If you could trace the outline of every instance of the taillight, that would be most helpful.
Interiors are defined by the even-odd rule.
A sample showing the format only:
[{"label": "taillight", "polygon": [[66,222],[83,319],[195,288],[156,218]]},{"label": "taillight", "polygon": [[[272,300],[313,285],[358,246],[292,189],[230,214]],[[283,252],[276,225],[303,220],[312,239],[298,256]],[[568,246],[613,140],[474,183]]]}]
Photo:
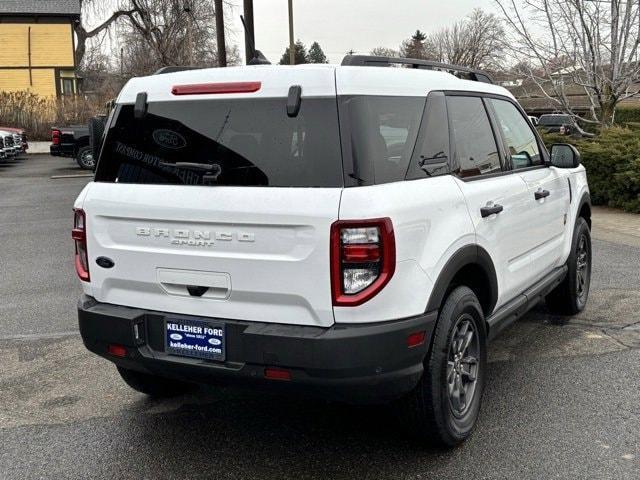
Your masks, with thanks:
[{"label": "taillight", "polygon": [[392,223],[389,218],[367,220],[337,221],[331,225],[331,276],[333,305],[340,306],[357,306],[367,301],[377,294],[390,280],[395,270],[395,242]]},{"label": "taillight", "polygon": [[76,271],[80,279],[87,282],[90,281],[88,256],[86,238],[86,219],[85,212],[81,209],[74,209],[74,227],[72,231],[72,238],[75,244],[75,265]]},{"label": "taillight", "polygon": [[61,133],[60,130],[54,129],[52,131],[52,144],[55,145],[59,145],[60,143],[60,137]]}]

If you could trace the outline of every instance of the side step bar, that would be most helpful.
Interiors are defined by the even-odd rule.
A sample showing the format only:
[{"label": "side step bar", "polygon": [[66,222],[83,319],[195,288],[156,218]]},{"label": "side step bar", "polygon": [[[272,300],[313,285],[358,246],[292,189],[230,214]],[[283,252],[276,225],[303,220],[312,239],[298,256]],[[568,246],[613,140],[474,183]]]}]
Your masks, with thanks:
[{"label": "side step bar", "polygon": [[535,284],[527,290],[495,311],[492,315],[487,318],[488,334],[489,341],[494,339],[499,333],[532,308],[557,286],[563,281],[569,268],[565,265],[554,270],[547,276]]}]

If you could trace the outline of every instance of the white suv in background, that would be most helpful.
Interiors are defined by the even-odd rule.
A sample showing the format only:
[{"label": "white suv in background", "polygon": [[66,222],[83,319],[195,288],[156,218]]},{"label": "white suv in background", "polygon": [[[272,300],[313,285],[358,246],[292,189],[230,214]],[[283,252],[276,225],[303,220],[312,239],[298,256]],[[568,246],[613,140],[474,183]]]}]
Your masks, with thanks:
[{"label": "white suv in background", "polygon": [[[487,341],[542,299],[557,313],[574,314],[584,309],[588,294],[591,264],[590,201],[585,171],[575,148],[560,143],[548,151],[513,96],[480,72],[418,60],[348,55],[341,65],[255,66],[181,71],[129,80],[108,117],[95,178],[75,201],[75,264],[84,292],[78,306],[81,335],[87,348],[113,362],[128,385],[151,396],[184,392],[193,382],[262,384],[351,402],[392,404],[408,428],[425,440],[454,446],[473,431],[487,377]],[[393,64],[411,68],[379,68]]]}]

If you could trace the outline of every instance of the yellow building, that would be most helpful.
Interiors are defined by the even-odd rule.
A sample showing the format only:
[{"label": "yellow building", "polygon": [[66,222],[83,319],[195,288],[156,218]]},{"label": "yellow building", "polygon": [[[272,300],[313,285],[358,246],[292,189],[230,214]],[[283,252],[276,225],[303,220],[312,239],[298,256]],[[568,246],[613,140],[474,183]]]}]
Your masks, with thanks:
[{"label": "yellow building", "polygon": [[44,96],[72,95],[78,92],[78,79],[75,72],[75,40],[73,26],[80,18],[80,6],[78,0],[0,0],[0,91],[19,91],[26,90]]}]

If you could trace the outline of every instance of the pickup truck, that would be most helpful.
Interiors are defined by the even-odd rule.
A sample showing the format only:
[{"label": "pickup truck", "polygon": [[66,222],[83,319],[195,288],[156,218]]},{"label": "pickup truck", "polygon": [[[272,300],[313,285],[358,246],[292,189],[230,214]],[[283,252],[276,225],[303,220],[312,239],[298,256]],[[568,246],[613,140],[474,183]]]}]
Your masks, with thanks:
[{"label": "pickup truck", "polygon": [[594,134],[585,131],[579,126],[574,117],[564,114],[544,114],[539,117],[537,127],[548,133],[559,133],[563,135],[570,135],[576,137],[585,137],[589,138],[594,137]]},{"label": "pickup truck", "polygon": [[57,156],[75,158],[79,166],[84,169],[93,170],[95,163],[89,140],[89,128],[85,125],[73,125],[66,127],[52,127],[51,132],[51,136],[50,155]]},{"label": "pickup truck", "polygon": [[25,130],[19,128],[0,126],[0,130],[7,131],[16,135],[16,134],[20,137],[22,150],[24,152],[25,152],[29,149],[27,136]]}]

